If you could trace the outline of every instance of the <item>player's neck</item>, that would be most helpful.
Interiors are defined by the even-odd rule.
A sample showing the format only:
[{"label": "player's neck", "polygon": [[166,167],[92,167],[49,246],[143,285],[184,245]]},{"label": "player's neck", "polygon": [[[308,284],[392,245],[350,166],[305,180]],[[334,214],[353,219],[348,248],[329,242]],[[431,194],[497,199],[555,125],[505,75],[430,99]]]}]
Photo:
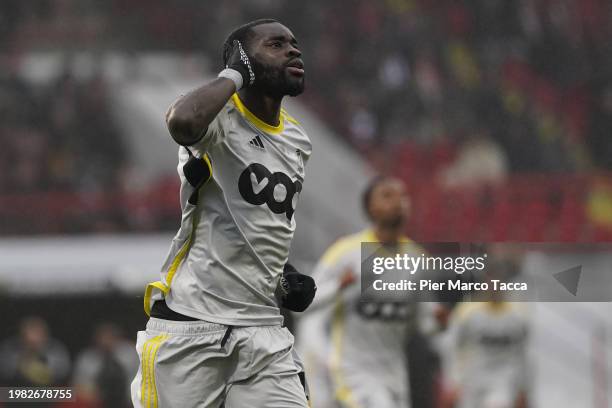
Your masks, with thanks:
[{"label": "player's neck", "polygon": [[379,242],[386,244],[395,244],[400,240],[402,228],[393,228],[387,227],[380,225],[374,225],[373,230],[374,234]]},{"label": "player's neck", "polygon": [[276,99],[259,93],[251,92],[249,88],[239,91],[239,96],[242,102],[247,108],[252,113],[259,119],[272,126],[278,126],[280,121],[280,111],[282,98],[280,99]]}]

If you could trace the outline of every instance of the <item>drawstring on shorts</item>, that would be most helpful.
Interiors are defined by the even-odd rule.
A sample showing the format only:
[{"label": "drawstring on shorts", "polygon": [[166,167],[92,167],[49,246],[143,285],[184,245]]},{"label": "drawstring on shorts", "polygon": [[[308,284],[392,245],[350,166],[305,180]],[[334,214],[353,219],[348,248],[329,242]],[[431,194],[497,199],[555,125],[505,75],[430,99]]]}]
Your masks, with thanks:
[{"label": "drawstring on shorts", "polygon": [[233,328],[233,326],[228,326],[223,337],[221,341],[221,347],[224,347],[227,341],[228,340]]}]

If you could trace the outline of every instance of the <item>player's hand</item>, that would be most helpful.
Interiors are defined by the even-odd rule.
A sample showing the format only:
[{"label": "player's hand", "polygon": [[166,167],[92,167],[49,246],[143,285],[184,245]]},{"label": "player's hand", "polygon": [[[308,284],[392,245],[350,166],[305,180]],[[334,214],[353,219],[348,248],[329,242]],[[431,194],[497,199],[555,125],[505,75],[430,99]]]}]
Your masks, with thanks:
[{"label": "player's hand", "polygon": [[255,81],[255,75],[249,58],[240,41],[234,40],[232,47],[233,47],[232,52],[228,61],[226,68],[229,68],[238,71],[241,75],[243,79],[243,83],[242,87],[245,88],[252,85]]},{"label": "player's hand", "polygon": [[281,305],[285,308],[295,312],[304,312],[312,302],[314,298],[317,288],[313,278],[307,275],[299,273],[291,264],[287,263],[284,268],[282,278],[281,276],[282,303]]},{"label": "player's hand", "polygon": [[349,286],[350,286],[357,281],[357,277],[353,271],[350,267],[347,267],[344,271],[339,280],[339,289],[342,290]]}]

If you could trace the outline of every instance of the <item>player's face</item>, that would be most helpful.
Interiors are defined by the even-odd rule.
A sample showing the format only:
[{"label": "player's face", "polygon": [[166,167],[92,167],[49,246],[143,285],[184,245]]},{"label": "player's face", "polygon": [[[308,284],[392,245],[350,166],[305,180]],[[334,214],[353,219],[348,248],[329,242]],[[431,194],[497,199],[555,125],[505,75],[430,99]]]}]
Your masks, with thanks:
[{"label": "player's face", "polygon": [[295,96],[303,92],[305,73],[300,51],[295,38],[290,30],[280,23],[269,23],[253,27],[253,36],[250,41],[251,62],[254,69],[256,80],[255,86],[259,87],[263,93],[276,97],[281,97],[286,95]]},{"label": "player's face", "polygon": [[370,201],[370,212],[373,222],[382,226],[390,228],[398,228],[403,225],[408,215],[409,209],[409,200],[403,183],[395,179],[390,179],[382,182],[376,186],[372,193]]}]

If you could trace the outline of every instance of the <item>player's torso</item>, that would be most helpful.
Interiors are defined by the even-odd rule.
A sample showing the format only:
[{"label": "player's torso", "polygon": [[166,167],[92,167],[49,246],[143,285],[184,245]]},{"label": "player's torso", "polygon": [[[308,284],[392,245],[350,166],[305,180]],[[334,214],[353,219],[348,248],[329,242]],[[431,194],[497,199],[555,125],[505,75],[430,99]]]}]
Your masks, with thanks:
[{"label": "player's torso", "polygon": [[[213,146],[208,153],[213,170],[213,182],[219,186],[233,222],[241,229],[263,262],[271,269],[277,271],[281,270],[288,255],[289,245],[295,229],[295,211],[304,180],[304,157],[308,148],[307,140],[298,127],[286,123],[281,134],[268,134],[255,127],[234,111],[230,116],[230,124],[223,142]],[[205,194],[203,198],[204,210],[206,206]]]},{"label": "player's torso", "polygon": [[523,312],[518,306],[509,303],[502,305],[497,310],[482,304],[479,309],[474,311],[466,322],[466,338],[474,358],[474,363],[481,368],[489,367],[494,368],[512,365],[521,359],[527,337],[526,321]]},{"label": "player's torso", "polygon": [[[180,263],[170,285],[169,306],[177,312],[224,324],[276,324],[280,318],[274,294],[284,264],[287,260],[295,226],[294,214],[304,178],[304,165],[310,153],[310,141],[299,126],[282,115],[282,125],[279,131],[267,132],[250,122],[231,100],[219,115],[223,115],[218,137],[205,150],[212,169],[212,177],[200,188],[195,206],[189,202],[192,189],[183,176],[181,197],[183,212],[183,222],[177,237],[187,238],[187,231],[193,230],[184,262]],[[186,149],[182,148],[179,158],[179,174],[189,157]],[[170,265],[180,252],[172,249],[165,266]],[[194,147],[193,152],[198,156],[205,153]]]},{"label": "player's torso", "polygon": [[[417,305],[412,296],[406,293],[398,293],[393,299],[372,299],[366,302],[361,298],[361,247],[360,242],[338,259],[338,267],[353,272],[357,282],[340,293],[338,301],[342,309],[342,323],[344,327],[347,342],[344,352],[350,359],[372,367],[386,367],[387,372],[393,367],[404,367],[404,354],[408,337],[414,328],[417,311]],[[358,238],[359,242],[373,241],[371,235],[367,231]]]}]

